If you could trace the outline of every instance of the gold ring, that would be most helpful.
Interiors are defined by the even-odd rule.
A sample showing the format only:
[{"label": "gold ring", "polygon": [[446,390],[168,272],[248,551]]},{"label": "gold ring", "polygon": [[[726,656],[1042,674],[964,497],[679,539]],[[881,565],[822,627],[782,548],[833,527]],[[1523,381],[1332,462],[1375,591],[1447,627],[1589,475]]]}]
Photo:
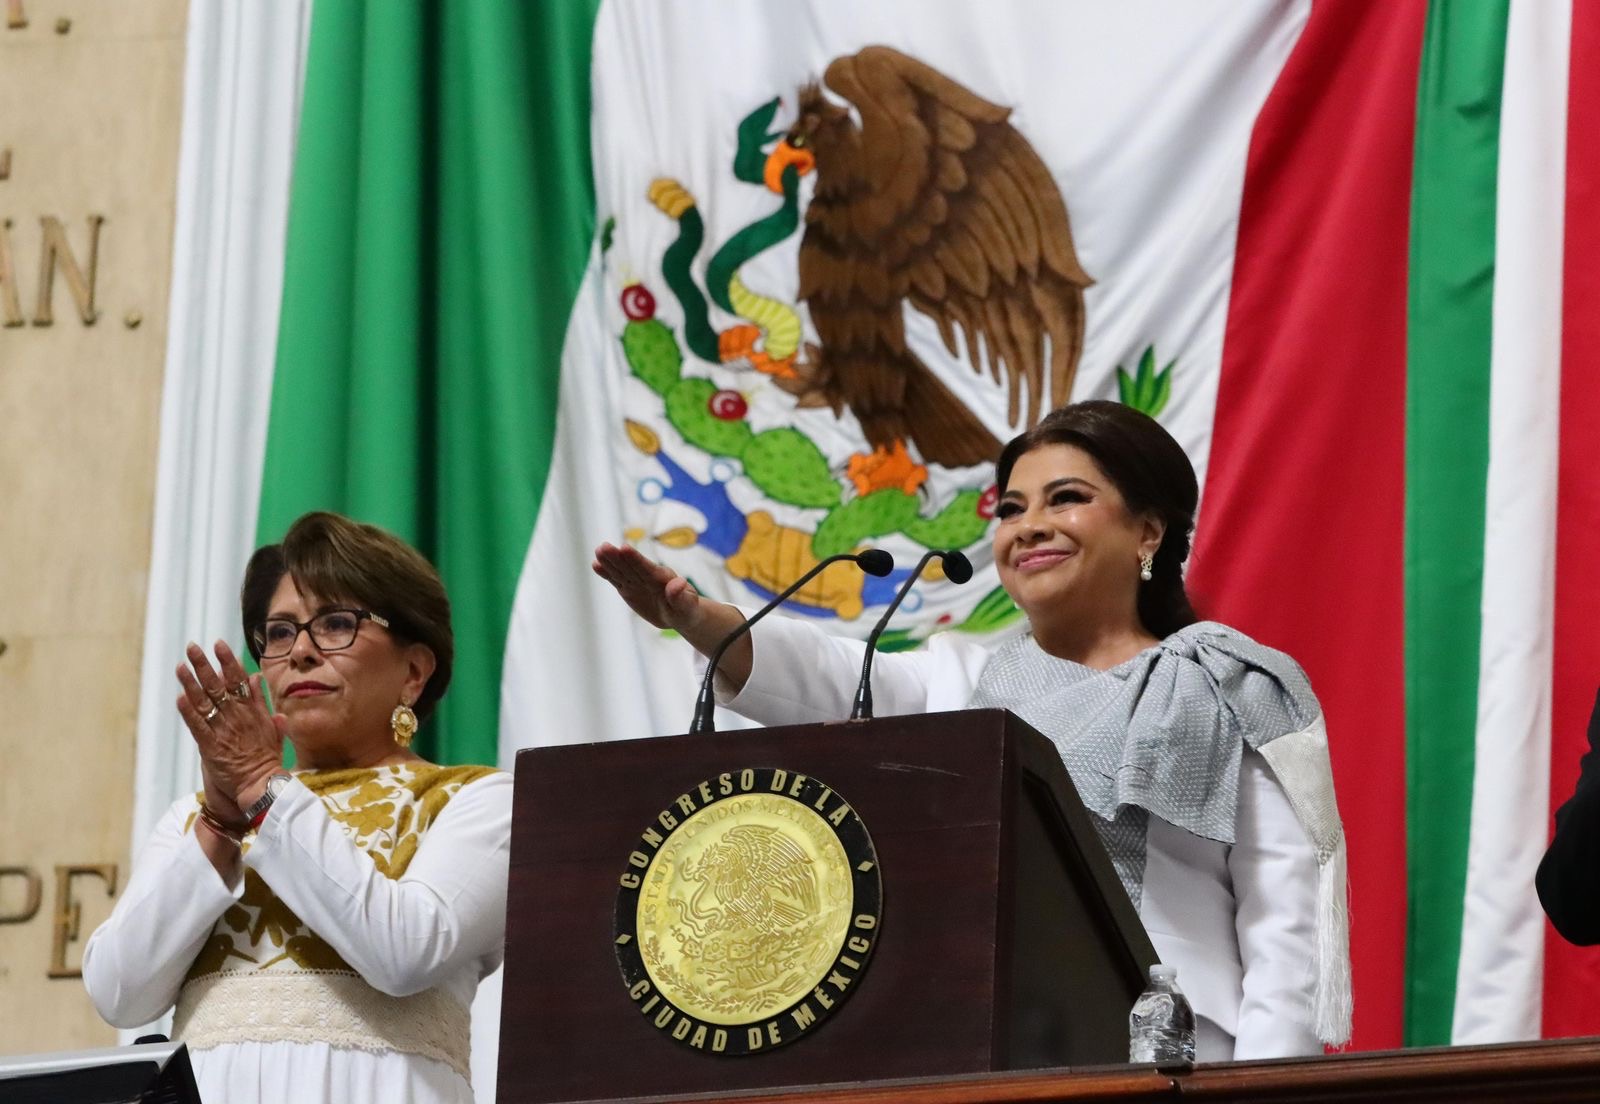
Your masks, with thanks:
[{"label": "gold ring", "polygon": [[215,719],[220,714],[220,705],[213,703],[210,711],[203,715],[203,720],[209,723]]},{"label": "gold ring", "polygon": [[234,699],[241,702],[247,702],[251,696],[250,680],[246,679],[239,682],[230,688],[229,692]]}]

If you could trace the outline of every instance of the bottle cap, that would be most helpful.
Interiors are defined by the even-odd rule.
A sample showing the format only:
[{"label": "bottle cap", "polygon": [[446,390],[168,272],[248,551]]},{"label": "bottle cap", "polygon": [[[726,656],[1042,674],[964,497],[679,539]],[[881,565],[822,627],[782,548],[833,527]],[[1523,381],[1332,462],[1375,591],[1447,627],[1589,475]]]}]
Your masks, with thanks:
[{"label": "bottle cap", "polygon": [[1166,964],[1158,963],[1150,966],[1148,972],[1149,979],[1153,981],[1161,980],[1166,981],[1172,981],[1176,979],[1177,973],[1176,967]]}]

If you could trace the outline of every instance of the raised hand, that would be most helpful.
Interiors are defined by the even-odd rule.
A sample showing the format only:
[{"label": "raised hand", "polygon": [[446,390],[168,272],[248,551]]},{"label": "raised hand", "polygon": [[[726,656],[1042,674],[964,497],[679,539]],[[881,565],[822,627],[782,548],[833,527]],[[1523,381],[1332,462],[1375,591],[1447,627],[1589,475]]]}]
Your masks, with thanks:
[{"label": "raised hand", "polygon": [[[636,614],[655,627],[674,629],[702,654],[709,655],[725,636],[740,625],[744,617],[735,606],[701,597],[687,580],[669,568],[653,562],[631,547],[603,543],[596,549],[592,569],[615,588]],[[741,687],[749,674],[751,647],[748,637],[738,640],[719,666],[722,677],[734,688]]]},{"label": "raised hand", "polygon": [[235,818],[263,792],[268,777],[281,768],[284,720],[267,709],[262,676],[249,676],[226,643],[218,640],[215,648],[220,674],[197,644],[190,644],[187,650],[188,665],[179,664],[175,672],[183,690],[177,699],[178,710],[195,740],[201,756],[208,808],[214,797],[222,806],[214,810],[225,819]]},{"label": "raised hand", "polygon": [[702,600],[687,580],[668,567],[652,562],[631,546],[619,546],[603,543],[596,548],[591,570],[612,585],[635,613],[655,627],[682,631],[693,626]]}]

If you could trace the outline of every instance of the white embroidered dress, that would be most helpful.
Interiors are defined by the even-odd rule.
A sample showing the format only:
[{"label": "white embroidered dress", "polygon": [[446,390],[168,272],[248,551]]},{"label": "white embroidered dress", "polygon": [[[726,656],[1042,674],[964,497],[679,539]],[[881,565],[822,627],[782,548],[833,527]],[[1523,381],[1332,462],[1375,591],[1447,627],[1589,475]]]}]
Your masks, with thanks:
[{"label": "white embroidered dress", "polygon": [[84,982],[101,1016],[116,1026],[138,1026],[176,1006],[174,1037],[189,1043],[203,1099],[220,1101],[291,1100],[299,1104],[372,1100],[403,1104],[469,1101],[469,1009],[479,981],[499,965],[503,951],[512,779],[489,768],[404,764],[384,768],[301,773],[277,800],[244,853],[245,876],[230,888],[216,872],[195,840],[197,799],[187,796],[173,805],[136,861],[132,878],[111,916],[91,937],[84,951]]}]

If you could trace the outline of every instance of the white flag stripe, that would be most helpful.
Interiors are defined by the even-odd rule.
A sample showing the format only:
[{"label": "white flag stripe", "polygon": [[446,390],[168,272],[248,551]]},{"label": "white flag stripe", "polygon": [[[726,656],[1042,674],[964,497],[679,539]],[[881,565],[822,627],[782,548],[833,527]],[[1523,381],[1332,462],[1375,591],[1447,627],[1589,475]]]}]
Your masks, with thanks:
[{"label": "white flag stripe", "polygon": [[593,445],[615,436],[621,378],[596,369],[594,351],[615,340],[604,331],[603,281],[597,256],[592,259],[571,317],[563,349],[556,445],[534,535],[513,606],[502,678],[499,758],[509,770],[519,748],[652,736],[687,729],[693,698],[691,650],[679,640],[663,640],[591,573],[588,552],[601,540],[619,540],[624,527],[620,478],[611,465],[597,465]]},{"label": "white flag stripe", "polygon": [[1487,482],[1480,662],[1475,766],[1467,875],[1452,1041],[1461,1044],[1533,1039],[1540,1035],[1544,928],[1532,879],[1547,836],[1559,406],[1567,81],[1571,10],[1567,2],[1513,0],[1509,15],[1498,163],[1496,258],[1491,356],[1490,456]]},{"label": "white flag stripe", "polygon": [[[189,15],[172,278],[136,742],[132,852],[139,854],[158,817],[178,795],[200,788],[199,761],[173,704],[178,688],[172,674],[187,641],[236,636],[238,586],[244,559],[253,545],[279,314],[290,176],[304,70],[310,0],[259,7],[194,4]],[[121,1032],[124,1042],[145,1031],[141,1028]]]},{"label": "white flag stripe", "polygon": [[310,0],[255,9],[199,4],[190,9],[171,293],[136,752],[134,846],[137,850],[172,799],[199,786],[198,759],[172,704],[178,689],[172,673],[187,641],[237,635],[237,593],[244,560],[253,545],[279,317],[290,179],[304,69]]}]

